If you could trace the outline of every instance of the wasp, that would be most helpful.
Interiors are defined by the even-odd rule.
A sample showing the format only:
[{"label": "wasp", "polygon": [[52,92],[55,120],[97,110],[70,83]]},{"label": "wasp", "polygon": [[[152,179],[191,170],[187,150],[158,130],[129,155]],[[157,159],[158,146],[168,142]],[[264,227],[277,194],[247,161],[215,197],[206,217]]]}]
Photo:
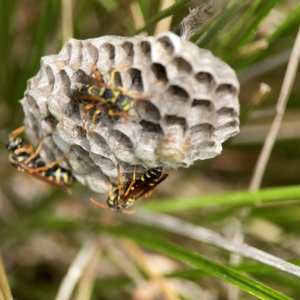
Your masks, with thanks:
[{"label": "wasp", "polygon": [[92,66],[91,71],[91,75],[81,75],[77,81],[83,84],[75,90],[70,89],[69,93],[71,100],[78,104],[85,104],[84,111],[84,121],[82,127],[82,132],[84,132],[87,119],[87,112],[99,104],[101,104],[95,111],[92,118],[89,134],[93,137],[93,128],[97,117],[106,106],[108,109],[108,114],[111,116],[123,116],[127,123],[127,114],[130,108],[132,107],[134,100],[142,100],[151,98],[154,95],[147,95],[140,97],[139,94],[134,93],[127,90],[121,86],[114,86],[113,84],[116,72],[120,71],[122,69],[130,67],[132,65],[124,65],[120,66],[111,72],[109,85],[104,83],[100,72],[96,68],[96,61]]},{"label": "wasp", "polygon": [[39,144],[36,150],[34,150],[33,146],[29,144],[26,144],[24,139],[18,136],[27,129],[27,126],[22,126],[9,134],[8,139],[8,143],[6,144],[6,148],[9,152],[9,159],[11,163],[18,171],[25,172],[30,174],[34,177],[40,180],[48,183],[60,189],[69,194],[71,194],[71,190],[64,185],[73,183],[74,179],[70,172],[58,166],[58,164],[67,158],[65,156],[62,158],[51,163],[47,165],[41,158],[39,155],[43,142],[43,138],[41,139]]},{"label": "wasp", "polygon": [[151,169],[147,171],[138,179],[136,179],[136,165],[134,168],[132,181],[123,185],[122,180],[122,176],[120,171],[120,167],[118,166],[119,183],[119,187],[113,193],[111,184],[110,186],[110,192],[109,196],[107,200],[107,206],[103,205],[92,198],[90,200],[93,204],[106,209],[111,209],[123,212],[129,214],[134,213],[134,211],[127,211],[126,209],[134,204],[134,202],[140,198],[140,197],[145,196],[145,198],[149,198],[152,194],[154,190],[157,186],[159,184],[167,178],[169,174],[166,171],[164,174],[161,167]]}]

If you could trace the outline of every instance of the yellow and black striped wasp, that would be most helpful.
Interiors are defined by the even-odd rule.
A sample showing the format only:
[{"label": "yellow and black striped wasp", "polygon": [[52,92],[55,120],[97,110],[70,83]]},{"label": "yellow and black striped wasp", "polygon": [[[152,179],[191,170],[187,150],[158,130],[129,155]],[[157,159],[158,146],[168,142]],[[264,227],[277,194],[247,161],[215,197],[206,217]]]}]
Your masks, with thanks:
[{"label": "yellow and black striped wasp", "polygon": [[154,190],[157,186],[159,184],[167,178],[169,174],[167,172],[163,173],[162,171],[162,167],[154,168],[147,171],[138,179],[136,179],[136,165],[134,168],[133,177],[132,181],[127,183],[123,186],[122,180],[122,176],[120,171],[120,167],[118,165],[118,173],[120,182],[118,188],[113,193],[111,184],[110,186],[110,192],[109,196],[107,200],[107,206],[103,205],[92,198],[90,199],[92,203],[100,207],[107,209],[111,209],[123,212],[129,214],[134,213],[134,211],[125,210],[129,207],[133,205],[135,201],[139,199],[140,197],[145,196],[145,198],[149,198],[152,194]]},{"label": "yellow and black striped wasp", "polygon": [[8,143],[6,144],[6,148],[9,152],[9,159],[11,163],[18,171],[25,172],[30,174],[34,177],[40,180],[48,183],[56,187],[69,194],[73,192],[64,185],[69,184],[73,184],[74,179],[70,172],[58,166],[58,162],[59,163],[66,159],[66,157],[64,157],[51,163],[47,165],[41,158],[39,155],[43,142],[43,138],[41,139],[39,144],[36,150],[34,150],[33,146],[29,144],[26,144],[24,139],[18,136],[27,129],[27,126],[22,126],[9,134],[8,139]]},{"label": "yellow and black striped wasp", "polygon": [[68,94],[73,101],[78,104],[85,104],[84,111],[84,121],[82,127],[82,131],[84,132],[87,119],[87,112],[99,104],[101,104],[96,110],[93,115],[89,132],[92,137],[93,135],[93,127],[97,117],[106,106],[108,109],[108,114],[111,116],[123,116],[127,123],[127,113],[132,106],[134,100],[144,100],[153,97],[153,95],[138,96],[140,95],[127,90],[121,86],[113,86],[115,75],[117,72],[125,68],[129,68],[132,65],[122,65],[111,72],[109,84],[105,84],[100,73],[96,68],[96,61],[92,66],[91,75],[82,75],[78,78],[78,82],[83,84],[75,90],[70,89]]}]

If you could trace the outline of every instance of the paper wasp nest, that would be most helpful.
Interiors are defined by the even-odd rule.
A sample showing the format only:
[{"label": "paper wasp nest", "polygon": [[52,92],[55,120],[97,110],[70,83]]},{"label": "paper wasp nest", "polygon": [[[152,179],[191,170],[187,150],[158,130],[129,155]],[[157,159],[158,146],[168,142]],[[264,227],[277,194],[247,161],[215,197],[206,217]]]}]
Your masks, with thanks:
[{"label": "paper wasp nest", "polygon": [[[41,58],[41,68],[36,76],[28,80],[25,96],[21,101],[26,116],[25,123],[30,126],[27,132],[32,142],[35,146],[43,135],[45,140],[41,155],[48,163],[67,154],[69,158],[61,165],[70,170],[79,181],[99,193],[108,192],[107,180],[117,185],[118,179],[116,165],[120,165],[123,176],[131,179],[134,165],[136,165],[138,174],[144,173],[147,168],[162,166],[165,170],[191,166],[195,160],[212,158],[221,153],[223,142],[239,132],[239,104],[238,100],[239,84],[234,71],[225,63],[212,55],[210,51],[202,49],[170,32],[154,37],[144,37],[140,36],[130,37],[107,36],[85,40],[68,39],[59,54]],[[113,117],[108,114],[108,110],[104,109],[98,117],[94,129],[94,138],[88,134],[94,109],[89,110],[86,132],[82,133],[83,113],[84,105],[74,103],[68,96],[67,89],[75,89],[80,86],[77,80],[82,74],[90,74],[92,65],[97,61],[96,66],[102,75],[105,83],[109,83],[111,71],[122,65],[131,65],[116,73],[114,84],[145,96],[149,95],[149,99],[135,100],[128,114],[128,122],[122,117]]]}]

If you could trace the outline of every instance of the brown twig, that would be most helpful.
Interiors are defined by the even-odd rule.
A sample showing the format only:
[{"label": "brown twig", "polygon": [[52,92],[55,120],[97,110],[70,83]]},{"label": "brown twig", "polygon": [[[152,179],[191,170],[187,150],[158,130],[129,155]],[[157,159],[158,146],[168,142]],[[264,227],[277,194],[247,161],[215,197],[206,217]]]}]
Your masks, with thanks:
[{"label": "brown twig", "polygon": [[276,108],[276,115],[272,124],[268,135],[263,146],[263,148],[258,159],[250,185],[250,190],[255,191],[259,189],[270,155],[279,131],[279,130],[285,110],[286,105],[293,86],[299,62],[300,56],[300,28],[293,47],[293,48],[287,68],[280,94],[278,100]]}]

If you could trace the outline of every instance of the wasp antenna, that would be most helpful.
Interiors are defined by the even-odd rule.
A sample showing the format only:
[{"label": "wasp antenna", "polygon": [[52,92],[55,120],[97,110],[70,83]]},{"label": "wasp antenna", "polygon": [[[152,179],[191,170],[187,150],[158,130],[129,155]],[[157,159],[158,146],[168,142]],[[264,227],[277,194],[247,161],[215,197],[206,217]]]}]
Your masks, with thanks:
[{"label": "wasp antenna", "polygon": [[90,198],[90,201],[95,205],[100,207],[104,209],[108,209],[110,207],[103,205],[105,204],[100,203],[92,198]]},{"label": "wasp antenna", "polygon": [[122,213],[125,214],[131,215],[135,213],[135,211],[133,210],[121,210]]},{"label": "wasp antenna", "polygon": [[149,95],[145,95],[135,98],[134,99],[138,101],[141,100],[145,100],[149,99],[154,98],[155,94],[147,94]]}]

